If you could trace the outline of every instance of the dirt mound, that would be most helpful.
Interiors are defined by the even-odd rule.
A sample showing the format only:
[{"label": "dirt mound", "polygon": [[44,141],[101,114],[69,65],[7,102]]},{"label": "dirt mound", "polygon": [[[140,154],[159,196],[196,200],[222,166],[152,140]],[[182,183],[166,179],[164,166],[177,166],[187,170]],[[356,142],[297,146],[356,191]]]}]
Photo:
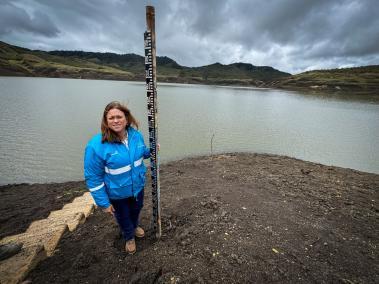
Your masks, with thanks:
[{"label": "dirt mound", "polygon": [[146,200],[141,223],[147,230],[147,237],[137,241],[137,253],[133,256],[126,255],[122,250],[124,245],[115,221],[109,216],[97,210],[83,225],[63,238],[55,254],[41,263],[27,278],[34,283],[91,283],[95,282],[128,283],[262,283],[311,283],[330,282],[353,283],[379,283],[378,245],[379,241],[378,219],[379,175],[364,173],[352,170],[325,166],[285,157],[249,154],[232,154],[209,157],[187,159],[163,165],[161,169],[162,238],[156,241],[149,230],[151,211],[150,192],[146,190]]}]

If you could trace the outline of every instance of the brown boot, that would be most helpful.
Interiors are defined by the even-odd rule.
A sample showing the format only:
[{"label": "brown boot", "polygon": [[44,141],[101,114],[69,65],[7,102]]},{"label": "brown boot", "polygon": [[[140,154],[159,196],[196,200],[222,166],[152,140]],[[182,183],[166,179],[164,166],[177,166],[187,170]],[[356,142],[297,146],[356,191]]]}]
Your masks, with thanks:
[{"label": "brown boot", "polygon": [[125,249],[128,254],[134,254],[136,251],[136,244],[134,239],[132,239],[127,241],[126,240]]},{"label": "brown boot", "polygon": [[138,238],[143,238],[145,236],[145,232],[144,231],[141,227],[137,227],[135,230],[135,236]]}]

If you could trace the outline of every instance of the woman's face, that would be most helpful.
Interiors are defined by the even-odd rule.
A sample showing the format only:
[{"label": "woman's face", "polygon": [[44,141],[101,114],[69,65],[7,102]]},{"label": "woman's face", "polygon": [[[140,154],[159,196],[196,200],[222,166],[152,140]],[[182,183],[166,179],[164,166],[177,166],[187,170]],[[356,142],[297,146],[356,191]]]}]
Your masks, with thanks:
[{"label": "woman's face", "polygon": [[127,119],[122,111],[118,109],[113,109],[109,110],[106,116],[108,127],[112,130],[119,135],[123,136],[124,134],[127,123]]}]

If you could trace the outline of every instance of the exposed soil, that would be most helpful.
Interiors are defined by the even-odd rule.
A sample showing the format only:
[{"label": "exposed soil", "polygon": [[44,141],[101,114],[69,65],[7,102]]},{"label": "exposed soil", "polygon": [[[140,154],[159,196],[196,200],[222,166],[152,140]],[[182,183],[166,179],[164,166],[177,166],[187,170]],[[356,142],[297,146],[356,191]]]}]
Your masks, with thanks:
[{"label": "exposed soil", "polygon": [[[230,154],[211,157],[192,158],[165,164],[161,168],[162,238],[156,241],[150,229],[151,209],[150,193],[147,189],[141,225],[147,229],[147,237],[137,241],[137,254],[130,256],[123,252],[123,243],[117,226],[113,218],[98,210],[73,232],[65,235],[53,256],[40,263],[26,279],[36,283],[254,283],[379,283],[379,256],[378,252],[379,238],[379,175],[317,164],[280,156],[248,154]],[[17,193],[14,198],[22,196],[26,205],[41,207],[40,202],[33,195]],[[7,193],[10,200],[14,187],[8,190],[2,189],[1,196]],[[44,203],[44,210],[49,209],[50,203]],[[11,222],[18,222],[16,213]]]},{"label": "exposed soil", "polygon": [[1,199],[0,206],[0,238],[10,235],[13,235],[23,233],[29,226],[32,221],[47,218],[51,211],[60,209],[67,203],[71,202],[75,197],[83,195],[87,190],[84,182],[68,182],[64,183],[40,184],[21,184],[0,186],[0,195]]}]

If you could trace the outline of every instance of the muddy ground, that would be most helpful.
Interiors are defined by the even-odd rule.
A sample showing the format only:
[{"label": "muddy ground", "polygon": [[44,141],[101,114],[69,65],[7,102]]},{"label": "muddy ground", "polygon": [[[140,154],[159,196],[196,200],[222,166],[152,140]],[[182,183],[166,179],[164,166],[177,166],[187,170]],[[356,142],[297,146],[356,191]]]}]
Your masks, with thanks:
[{"label": "muddy ground", "polygon": [[[147,229],[147,237],[137,241],[137,254],[130,256],[125,254],[117,225],[111,217],[98,210],[74,232],[65,234],[53,256],[42,262],[26,279],[35,283],[260,283],[379,283],[379,175],[306,162],[286,157],[250,154],[230,154],[211,157],[192,158],[166,164],[161,167],[162,238],[156,241],[150,229],[151,205],[149,189],[147,190],[141,225]],[[48,209],[52,202],[42,202],[25,192],[23,204],[32,208]],[[13,218],[1,222],[2,234],[6,235],[3,225],[10,229],[10,224],[21,222],[17,213]],[[42,190],[57,199],[63,198],[61,193],[47,189],[48,185],[40,185]],[[15,188],[1,188],[1,198],[6,194],[9,201]],[[82,183],[71,183],[74,192],[81,190]],[[28,185],[23,190],[28,191]]]},{"label": "muddy ground", "polygon": [[6,236],[23,233],[29,226],[32,221],[47,218],[50,212],[54,210],[59,210],[67,203],[71,202],[75,197],[83,195],[83,193],[87,191],[84,182],[68,182],[64,183],[44,184],[21,184],[0,186],[0,239]]}]

